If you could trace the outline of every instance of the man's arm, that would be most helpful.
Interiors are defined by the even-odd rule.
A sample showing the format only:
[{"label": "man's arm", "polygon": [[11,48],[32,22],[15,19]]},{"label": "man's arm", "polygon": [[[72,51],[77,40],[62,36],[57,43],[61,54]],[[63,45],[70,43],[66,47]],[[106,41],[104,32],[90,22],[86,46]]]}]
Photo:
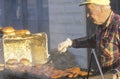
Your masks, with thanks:
[{"label": "man's arm", "polygon": [[96,47],[95,34],[94,35],[81,38],[74,39],[72,42],[72,47],[77,48],[95,48]]},{"label": "man's arm", "polygon": [[66,52],[68,47],[79,48],[89,48],[87,47],[91,48],[95,48],[96,45],[95,40],[95,35],[93,35],[89,37],[80,38],[72,40],[69,38],[62,42],[58,44],[58,51],[61,52]]}]

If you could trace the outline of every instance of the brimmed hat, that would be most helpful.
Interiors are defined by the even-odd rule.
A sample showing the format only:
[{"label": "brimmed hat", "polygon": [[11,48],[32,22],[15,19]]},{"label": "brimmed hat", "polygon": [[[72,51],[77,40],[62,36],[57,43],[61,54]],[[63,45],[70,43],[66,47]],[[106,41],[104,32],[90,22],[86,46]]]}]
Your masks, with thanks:
[{"label": "brimmed hat", "polygon": [[110,0],[86,0],[79,5],[80,6],[85,5],[91,3],[101,5],[110,5]]}]

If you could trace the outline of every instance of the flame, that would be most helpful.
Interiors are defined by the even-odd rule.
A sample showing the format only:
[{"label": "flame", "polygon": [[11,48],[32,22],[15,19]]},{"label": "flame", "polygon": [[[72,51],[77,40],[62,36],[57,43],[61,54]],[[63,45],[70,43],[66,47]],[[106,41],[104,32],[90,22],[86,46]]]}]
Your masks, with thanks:
[{"label": "flame", "polygon": [[[83,77],[87,76],[87,72],[86,71],[82,71],[79,67],[69,68],[70,69],[61,70],[55,69],[53,65],[38,65],[33,67],[27,66],[23,65],[25,66],[19,66],[15,69],[11,69],[12,71],[16,71],[24,73],[24,72],[29,73],[32,75],[40,77],[40,75],[44,75],[49,78],[56,79],[64,77],[72,78],[76,78],[80,76]],[[91,76],[91,73],[90,74]]]}]

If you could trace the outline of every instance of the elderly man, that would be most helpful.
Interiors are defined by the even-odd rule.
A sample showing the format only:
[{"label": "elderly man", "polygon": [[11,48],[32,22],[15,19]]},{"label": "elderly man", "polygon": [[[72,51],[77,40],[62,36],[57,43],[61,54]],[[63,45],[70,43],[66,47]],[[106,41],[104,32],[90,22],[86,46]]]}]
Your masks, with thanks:
[{"label": "elderly man", "polygon": [[108,71],[108,70],[112,70],[114,69],[117,76],[116,75],[112,76],[115,77],[112,79],[118,79],[119,76],[118,75],[120,68],[119,66],[120,60],[119,61],[120,55],[120,16],[112,11],[110,5],[110,1],[108,0],[86,0],[86,1],[80,4],[81,5],[79,6],[86,5],[87,15],[87,16],[93,23],[98,25],[97,29],[96,30],[95,34],[91,35],[91,36],[74,39],[71,39],[69,38],[66,40],[58,44],[58,51],[62,52],[62,53],[66,52],[66,51],[68,47],[79,48],[96,48],[98,54],[98,59],[100,63],[102,69]]}]

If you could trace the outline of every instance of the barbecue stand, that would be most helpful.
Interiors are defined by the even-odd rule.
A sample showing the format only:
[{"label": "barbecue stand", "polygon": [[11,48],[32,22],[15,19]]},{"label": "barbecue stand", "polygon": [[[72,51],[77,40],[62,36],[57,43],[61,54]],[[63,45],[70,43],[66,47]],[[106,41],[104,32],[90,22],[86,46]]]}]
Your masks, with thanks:
[{"label": "barbecue stand", "polygon": [[89,74],[91,67],[92,59],[93,55],[97,64],[97,66],[99,70],[101,77],[101,79],[104,79],[104,76],[101,68],[99,63],[94,49],[92,49],[91,52],[90,56],[90,60],[89,64],[88,71],[87,79],[89,79]]}]

